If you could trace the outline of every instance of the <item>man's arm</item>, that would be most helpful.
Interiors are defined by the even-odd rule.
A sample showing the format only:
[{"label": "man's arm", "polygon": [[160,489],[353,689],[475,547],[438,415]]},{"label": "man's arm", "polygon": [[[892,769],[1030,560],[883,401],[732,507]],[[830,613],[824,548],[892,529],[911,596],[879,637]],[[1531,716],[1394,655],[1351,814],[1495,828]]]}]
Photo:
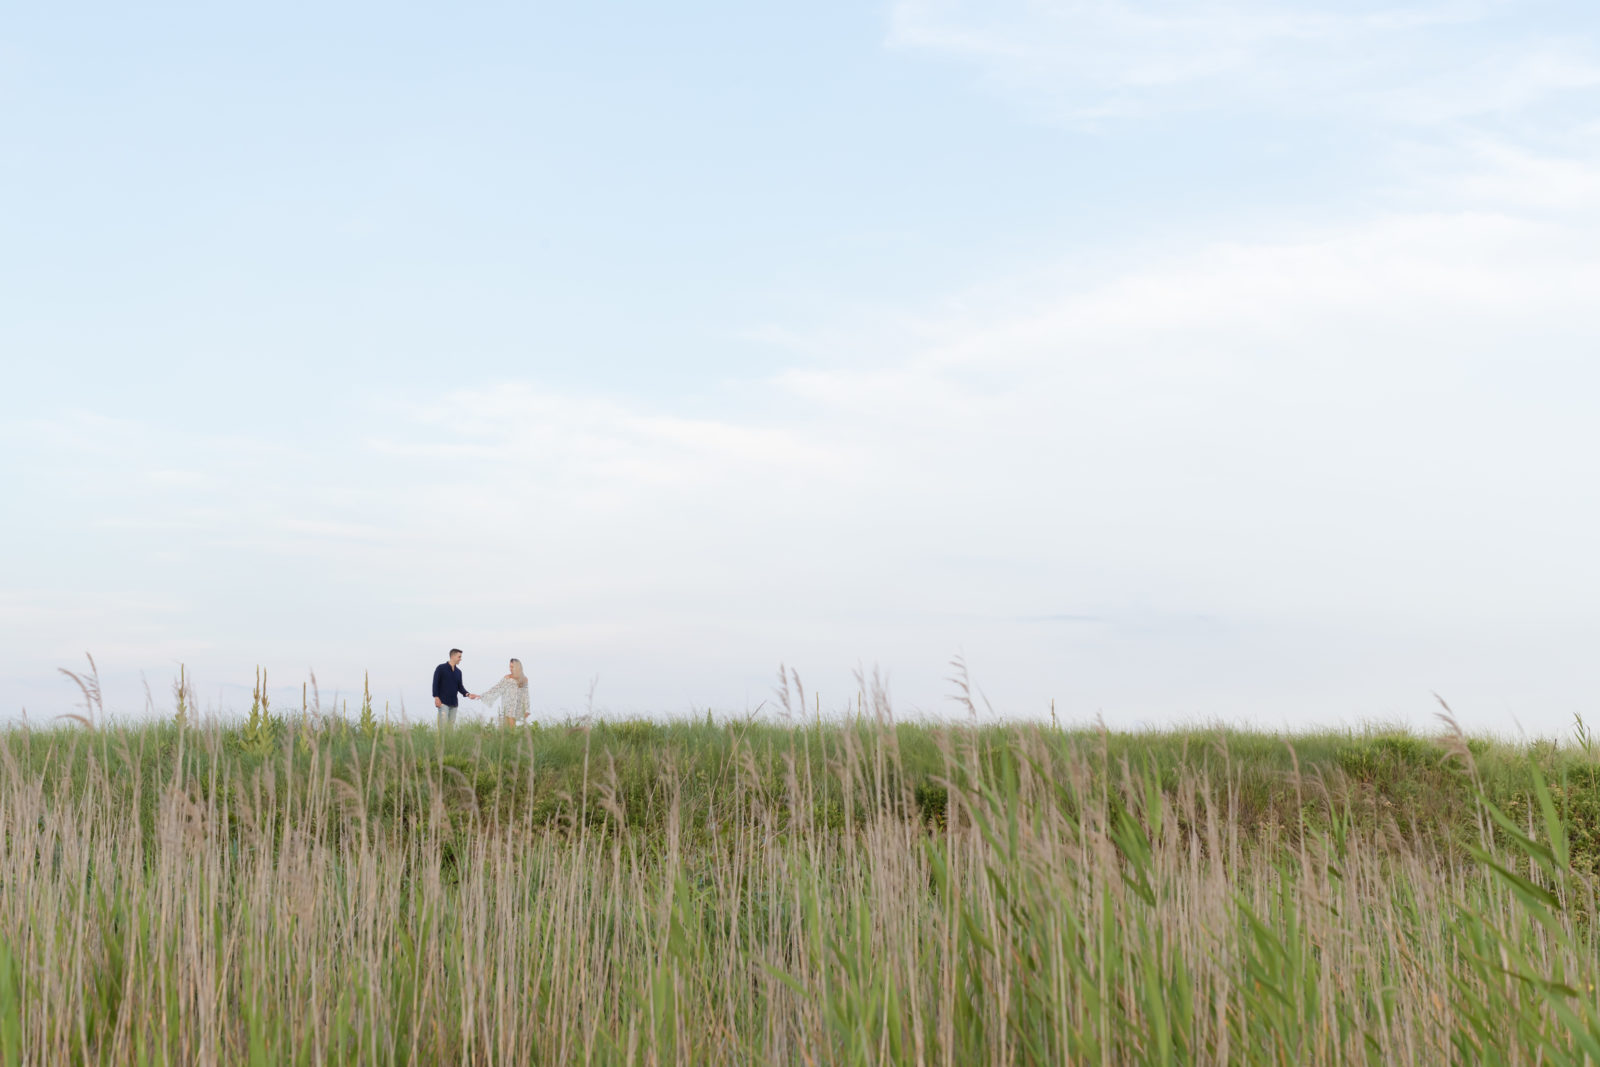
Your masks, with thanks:
[{"label": "man's arm", "polygon": [[442,705],[442,696],[444,695],[443,674],[445,669],[444,665],[440,665],[435,671],[432,688],[433,696],[436,707]]},{"label": "man's arm", "polygon": [[460,694],[466,696],[470,699],[478,699],[477,695],[469,692],[464,685],[463,676],[457,673],[457,682]]}]

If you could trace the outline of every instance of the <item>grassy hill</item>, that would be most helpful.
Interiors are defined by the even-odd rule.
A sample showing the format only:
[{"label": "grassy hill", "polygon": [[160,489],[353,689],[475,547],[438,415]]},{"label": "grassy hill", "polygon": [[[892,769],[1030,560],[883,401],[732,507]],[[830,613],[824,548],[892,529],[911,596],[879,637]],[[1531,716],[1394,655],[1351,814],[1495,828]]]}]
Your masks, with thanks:
[{"label": "grassy hill", "polygon": [[1131,734],[1022,725],[975,728],[887,721],[598,721],[521,729],[396,727],[311,716],[276,719],[257,710],[245,723],[109,725],[0,733],[0,1054],[8,1062],[472,1062],[1383,1063],[1600,1061],[1595,873],[1600,867],[1600,756],[1583,743],[1523,745],[1380,730],[1283,736],[1224,729]]}]

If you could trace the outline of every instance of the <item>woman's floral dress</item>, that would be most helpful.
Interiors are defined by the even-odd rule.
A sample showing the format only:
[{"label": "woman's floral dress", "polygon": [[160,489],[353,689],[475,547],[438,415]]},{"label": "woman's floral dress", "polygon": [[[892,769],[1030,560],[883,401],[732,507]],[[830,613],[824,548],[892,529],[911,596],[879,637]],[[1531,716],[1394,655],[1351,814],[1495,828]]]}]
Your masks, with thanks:
[{"label": "woman's floral dress", "polygon": [[529,710],[529,691],[525,685],[518,685],[514,679],[507,676],[480,695],[481,700],[500,703],[499,713],[502,721],[508,725],[520,722],[527,717]]}]

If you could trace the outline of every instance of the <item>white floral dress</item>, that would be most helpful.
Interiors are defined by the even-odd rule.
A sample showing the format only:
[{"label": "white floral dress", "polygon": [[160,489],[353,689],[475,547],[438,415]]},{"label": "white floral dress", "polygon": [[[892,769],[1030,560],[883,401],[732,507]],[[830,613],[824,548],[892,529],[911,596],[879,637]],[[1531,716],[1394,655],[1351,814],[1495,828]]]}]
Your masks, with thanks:
[{"label": "white floral dress", "polygon": [[505,677],[479,696],[481,700],[500,703],[499,712],[502,719],[511,722],[520,722],[527,717],[529,709],[529,691],[526,685],[518,685],[514,679]]}]

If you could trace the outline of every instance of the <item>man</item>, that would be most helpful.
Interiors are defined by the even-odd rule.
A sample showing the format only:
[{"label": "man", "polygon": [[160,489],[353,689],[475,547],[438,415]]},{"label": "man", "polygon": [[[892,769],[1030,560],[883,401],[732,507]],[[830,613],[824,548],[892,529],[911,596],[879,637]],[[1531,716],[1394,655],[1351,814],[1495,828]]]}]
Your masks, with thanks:
[{"label": "man", "polygon": [[448,662],[436,666],[433,681],[433,697],[437,712],[439,726],[452,725],[456,720],[459,694],[474,700],[479,699],[478,695],[469,692],[465,689],[459,664],[462,657],[461,649],[454,648],[449,651]]}]

